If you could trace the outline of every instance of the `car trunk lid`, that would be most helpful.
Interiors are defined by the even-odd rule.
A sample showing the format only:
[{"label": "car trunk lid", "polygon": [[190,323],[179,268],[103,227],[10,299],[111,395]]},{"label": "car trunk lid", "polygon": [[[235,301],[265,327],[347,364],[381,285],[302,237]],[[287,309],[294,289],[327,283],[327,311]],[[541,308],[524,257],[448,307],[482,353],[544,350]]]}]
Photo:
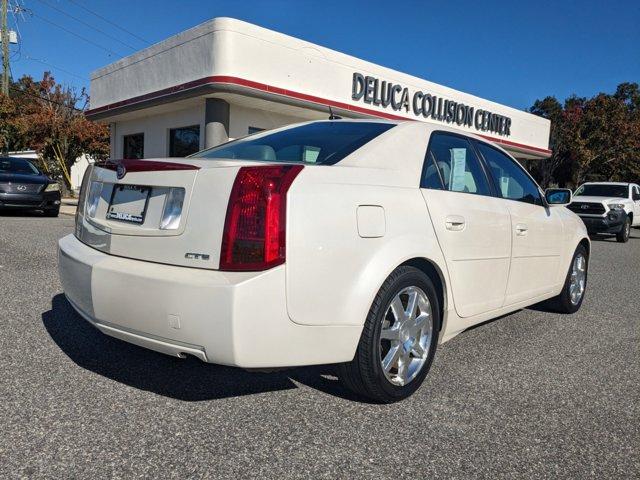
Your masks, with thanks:
[{"label": "car trunk lid", "polygon": [[200,268],[217,269],[219,265],[221,242],[230,192],[237,173],[241,166],[252,162],[217,160],[179,159],[127,160],[98,163],[87,171],[77,217],[76,236],[87,245],[109,254],[147,261]]}]

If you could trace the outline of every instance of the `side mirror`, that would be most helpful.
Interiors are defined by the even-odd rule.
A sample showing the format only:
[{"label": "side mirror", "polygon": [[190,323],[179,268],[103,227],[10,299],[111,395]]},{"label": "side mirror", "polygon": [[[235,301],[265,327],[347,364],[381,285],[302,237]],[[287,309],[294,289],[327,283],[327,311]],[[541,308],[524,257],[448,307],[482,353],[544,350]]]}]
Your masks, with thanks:
[{"label": "side mirror", "polygon": [[545,198],[548,204],[552,206],[565,206],[571,203],[572,199],[572,191],[569,189],[552,188],[545,191]]},{"label": "side mirror", "polygon": [[636,201],[640,200],[640,194],[638,193],[633,193],[632,198],[635,202]]}]

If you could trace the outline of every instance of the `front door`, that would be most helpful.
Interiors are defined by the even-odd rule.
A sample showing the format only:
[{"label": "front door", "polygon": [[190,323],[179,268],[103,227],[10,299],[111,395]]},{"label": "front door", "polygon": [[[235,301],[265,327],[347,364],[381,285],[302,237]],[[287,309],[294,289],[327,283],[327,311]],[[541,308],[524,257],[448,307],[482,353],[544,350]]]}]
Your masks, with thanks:
[{"label": "front door", "polygon": [[423,171],[421,187],[438,240],[446,261],[455,308],[460,317],[469,317],[500,308],[503,304],[508,280],[511,244],[511,223],[509,213],[503,200],[493,196],[489,181],[471,143],[466,137],[435,131],[431,137]]},{"label": "front door", "polygon": [[563,231],[561,219],[557,210],[546,207],[537,185],[520,165],[501,151],[483,142],[476,142],[478,149],[486,163],[504,204],[511,215],[511,234],[512,242],[511,265],[505,301],[505,306],[531,299],[553,290],[559,273]]},{"label": "front door", "polygon": [[636,185],[632,185],[631,197],[633,201],[634,205],[633,214],[633,226],[640,226],[640,186]]}]

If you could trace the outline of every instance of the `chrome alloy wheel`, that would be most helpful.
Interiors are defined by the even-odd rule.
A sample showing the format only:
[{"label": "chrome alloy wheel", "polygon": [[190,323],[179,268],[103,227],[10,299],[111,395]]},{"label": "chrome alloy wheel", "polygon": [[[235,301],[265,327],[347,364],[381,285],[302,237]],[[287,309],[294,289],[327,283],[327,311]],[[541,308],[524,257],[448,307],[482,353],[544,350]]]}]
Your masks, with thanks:
[{"label": "chrome alloy wheel", "polygon": [[385,312],[380,337],[380,356],[382,369],[387,379],[394,385],[403,386],[412,381],[424,367],[428,356],[433,334],[433,318],[431,306],[427,296],[422,289],[415,286],[410,286],[400,291],[393,299]]},{"label": "chrome alloy wheel", "polygon": [[580,301],[584,293],[586,284],[587,264],[585,256],[582,254],[578,254],[573,261],[569,287],[569,292],[570,300],[573,305],[577,305]]}]

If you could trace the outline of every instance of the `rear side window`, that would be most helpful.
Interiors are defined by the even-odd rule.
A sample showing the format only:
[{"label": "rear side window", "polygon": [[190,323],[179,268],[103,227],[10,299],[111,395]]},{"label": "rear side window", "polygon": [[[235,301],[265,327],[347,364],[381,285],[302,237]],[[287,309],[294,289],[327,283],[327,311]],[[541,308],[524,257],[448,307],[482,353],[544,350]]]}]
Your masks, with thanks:
[{"label": "rear side window", "polygon": [[197,158],[251,160],[273,162],[290,162],[310,164],[334,164],[391,128],[396,124],[373,122],[353,122],[327,121],[307,124],[272,132],[260,133],[239,139],[192,155]]},{"label": "rear side window", "polygon": [[490,195],[488,181],[472,146],[468,140],[462,137],[437,132],[432,134],[425,161],[421,183],[421,188],[442,189],[454,192],[468,193],[484,195]]},{"label": "rear side window", "polygon": [[502,198],[543,206],[538,186],[518,164],[506,155],[498,150],[486,144],[478,142],[478,149],[486,161],[495,184]]}]

